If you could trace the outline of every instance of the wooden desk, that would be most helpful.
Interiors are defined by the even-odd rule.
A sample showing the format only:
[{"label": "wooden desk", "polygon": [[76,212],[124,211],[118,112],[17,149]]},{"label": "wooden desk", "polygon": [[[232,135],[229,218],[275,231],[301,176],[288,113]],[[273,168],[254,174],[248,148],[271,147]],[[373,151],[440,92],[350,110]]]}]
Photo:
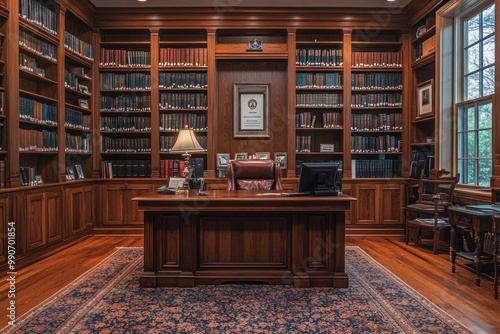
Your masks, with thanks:
[{"label": "wooden desk", "polygon": [[194,190],[188,195],[162,195],[154,193],[133,198],[138,204],[139,210],[144,210],[144,271],[140,278],[140,286],[145,287],[167,286],[190,287],[201,284],[217,284],[234,281],[258,281],[274,284],[292,284],[297,287],[312,287],[325,286],[341,288],[348,286],[348,278],[345,272],[345,214],[354,198],[348,196],[328,197],[288,197],[281,195],[262,195],[264,191],[242,191],[213,190],[208,192],[208,196],[197,196]]},{"label": "wooden desk", "polygon": [[[480,286],[480,277],[482,265],[482,257],[486,255],[483,251],[484,239],[484,235],[492,230],[492,212],[472,209],[460,206],[448,206],[449,218],[449,222],[451,226],[450,245],[450,251],[452,266],[452,273],[455,273],[455,261],[457,256],[463,258],[470,260],[475,262],[476,281],[476,285]],[[474,253],[464,252],[457,252],[456,241],[456,227],[472,229],[474,232],[474,236],[476,244],[476,250]]]}]

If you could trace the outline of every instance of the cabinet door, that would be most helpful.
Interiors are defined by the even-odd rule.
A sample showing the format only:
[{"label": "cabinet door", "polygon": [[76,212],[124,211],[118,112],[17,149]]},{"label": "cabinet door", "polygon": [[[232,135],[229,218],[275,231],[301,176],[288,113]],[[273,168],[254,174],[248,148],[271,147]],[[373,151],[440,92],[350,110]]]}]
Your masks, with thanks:
[{"label": "cabinet door", "polygon": [[44,202],[43,193],[38,193],[34,194],[30,194],[26,195],[27,214],[26,221],[26,250],[29,251],[41,247],[45,245],[45,236],[46,230],[44,227],[46,213],[45,208]]},{"label": "cabinet door", "polygon": [[46,234],[47,240],[47,244],[62,240],[63,236],[63,230],[62,207],[62,198],[60,190],[57,190],[44,193],[44,204],[46,208],[44,219],[46,226],[47,231]]},{"label": "cabinet door", "polygon": [[377,220],[379,213],[378,197],[377,195],[378,189],[377,185],[365,184],[356,185],[356,192],[357,204],[356,202],[357,210],[357,224],[377,224]]},{"label": "cabinet door", "polygon": [[403,220],[404,192],[404,185],[398,184],[392,184],[387,185],[381,185],[380,194],[381,211],[380,212],[380,224],[401,224]]},{"label": "cabinet door", "polygon": [[143,224],[144,218],[144,213],[138,209],[138,203],[132,201],[132,198],[147,193],[154,192],[154,185],[129,185],[127,192],[127,201],[124,206],[128,211],[128,217],[127,224]]},{"label": "cabinet door", "polygon": [[85,213],[86,209],[83,200],[83,195],[82,188],[78,187],[79,188],[71,188],[66,190],[69,202],[66,208],[68,216],[68,228],[69,235],[79,232],[82,228],[82,218]]},{"label": "cabinet door", "polygon": [[94,186],[84,186],[82,192],[82,203],[85,209],[82,215],[82,229],[86,229],[95,225],[95,221],[96,213],[95,215],[94,194]]},{"label": "cabinet door", "polygon": [[103,226],[114,225],[123,225],[125,222],[125,214],[123,204],[124,206],[126,195],[126,185],[117,185],[110,184],[106,185],[102,185],[101,188],[102,222]]}]

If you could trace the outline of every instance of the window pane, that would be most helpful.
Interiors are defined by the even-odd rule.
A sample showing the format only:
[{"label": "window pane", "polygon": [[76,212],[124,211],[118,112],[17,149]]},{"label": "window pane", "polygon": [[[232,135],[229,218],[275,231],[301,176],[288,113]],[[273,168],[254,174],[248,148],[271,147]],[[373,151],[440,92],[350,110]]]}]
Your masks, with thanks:
[{"label": "window pane", "polygon": [[467,167],[467,174],[465,178],[466,185],[467,184],[475,184],[475,179],[476,171],[475,164],[474,160],[468,160],[466,161]]},{"label": "window pane", "polygon": [[479,165],[478,184],[480,186],[484,186],[489,187],[490,185],[490,177],[492,174],[492,161],[490,160],[479,160],[478,165]]},{"label": "window pane", "polygon": [[480,44],[476,44],[465,50],[465,73],[466,75],[472,72],[476,71],[481,67],[480,56]]},{"label": "window pane", "polygon": [[495,70],[494,65],[490,67],[486,68],[483,73],[483,92],[482,96],[490,95],[495,93]]},{"label": "window pane", "polygon": [[492,134],[491,130],[483,130],[478,132],[478,157],[481,158],[488,158],[492,157],[492,142],[491,138]]},{"label": "window pane", "polygon": [[478,41],[479,39],[479,14],[477,14],[470,19],[466,21],[465,26],[465,35],[466,37],[465,42],[465,46],[468,46]]},{"label": "window pane", "polygon": [[475,156],[475,145],[476,141],[475,136],[475,132],[470,132],[468,133],[467,134],[467,141],[466,145],[468,145],[464,148],[465,150],[465,157],[470,158],[474,158]]},{"label": "window pane", "polygon": [[479,73],[475,73],[465,77],[465,93],[464,95],[466,100],[469,100],[474,99],[479,97]]},{"label": "window pane", "polygon": [[495,32],[495,8],[494,4],[483,11],[483,36],[486,36]]},{"label": "window pane", "polygon": [[485,103],[478,105],[478,129],[491,129],[492,127],[492,103]]},{"label": "window pane", "polygon": [[493,36],[483,41],[483,66],[487,66],[495,63],[495,46],[494,44],[495,42],[495,37]]},{"label": "window pane", "polygon": [[465,156],[466,150],[467,149],[466,134],[461,133],[458,137],[458,156],[461,158]]},{"label": "window pane", "polygon": [[468,107],[466,110],[467,120],[467,124],[466,129],[469,130],[473,130],[476,128],[475,119],[475,108],[473,105],[472,107]]}]

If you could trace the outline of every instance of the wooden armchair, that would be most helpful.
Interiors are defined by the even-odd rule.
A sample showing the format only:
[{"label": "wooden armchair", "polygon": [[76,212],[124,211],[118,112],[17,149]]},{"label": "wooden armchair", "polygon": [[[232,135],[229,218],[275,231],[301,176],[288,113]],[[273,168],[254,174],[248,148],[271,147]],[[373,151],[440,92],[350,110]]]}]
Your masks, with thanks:
[{"label": "wooden armchair", "polygon": [[450,234],[450,226],[448,222],[447,206],[452,205],[455,187],[459,179],[459,174],[453,176],[449,176],[450,172],[443,170],[431,170],[428,177],[423,175],[419,178],[418,194],[418,198],[415,204],[408,205],[405,209],[406,211],[406,217],[405,240],[407,245],[411,241],[419,245],[424,234],[430,234],[433,240],[433,253],[437,254],[442,230]]},{"label": "wooden armchair", "polygon": [[282,190],[281,175],[281,168],[279,163],[269,159],[256,159],[254,160],[236,160],[229,163],[227,171],[228,186],[227,190]]}]

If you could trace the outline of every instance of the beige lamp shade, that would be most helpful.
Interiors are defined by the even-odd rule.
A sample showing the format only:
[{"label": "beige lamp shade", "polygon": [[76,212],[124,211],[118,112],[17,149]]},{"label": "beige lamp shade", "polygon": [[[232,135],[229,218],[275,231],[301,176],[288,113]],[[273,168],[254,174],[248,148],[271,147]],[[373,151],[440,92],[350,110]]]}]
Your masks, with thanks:
[{"label": "beige lamp shade", "polygon": [[193,130],[188,128],[187,124],[183,129],[179,131],[178,137],[174,145],[170,151],[189,152],[200,151],[204,151],[205,149],[201,147],[201,146],[197,140]]}]

